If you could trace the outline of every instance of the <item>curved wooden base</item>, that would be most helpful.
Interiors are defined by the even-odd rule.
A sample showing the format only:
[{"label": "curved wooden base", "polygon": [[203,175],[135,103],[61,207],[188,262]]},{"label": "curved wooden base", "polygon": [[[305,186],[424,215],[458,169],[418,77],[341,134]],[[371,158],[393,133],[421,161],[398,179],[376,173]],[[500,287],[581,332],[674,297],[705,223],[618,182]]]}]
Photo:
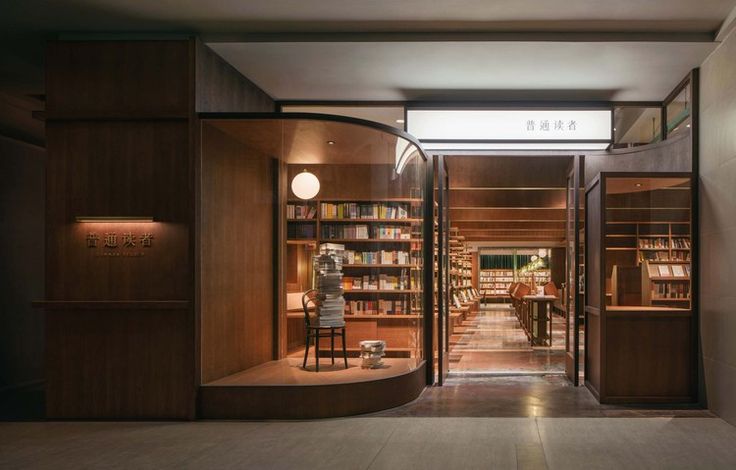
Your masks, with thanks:
[{"label": "curved wooden base", "polygon": [[311,419],[347,416],[374,412],[402,405],[417,398],[426,385],[426,363],[422,362],[416,369],[400,375],[372,381],[316,385],[205,385],[200,387],[199,400],[199,417],[206,419]]}]

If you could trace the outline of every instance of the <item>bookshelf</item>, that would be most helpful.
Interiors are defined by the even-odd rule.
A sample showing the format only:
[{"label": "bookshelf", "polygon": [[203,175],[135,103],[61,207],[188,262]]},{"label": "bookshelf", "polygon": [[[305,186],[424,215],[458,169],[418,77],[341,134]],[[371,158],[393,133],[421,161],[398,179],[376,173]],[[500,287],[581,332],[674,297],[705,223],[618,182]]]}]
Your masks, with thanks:
[{"label": "bookshelf", "polygon": [[[689,308],[690,290],[690,278],[691,242],[689,221],[650,221],[628,222],[615,221],[607,223],[606,244],[606,256],[608,268],[612,271],[611,281],[607,288],[607,296],[611,299],[618,296],[620,275],[613,269],[629,266],[638,268],[630,272],[629,277],[636,276],[641,281],[641,301],[644,306],[666,306]],[[674,269],[678,276],[672,275]],[[635,279],[631,282],[640,282]]]},{"label": "bookshelf", "polygon": [[510,285],[514,282],[514,271],[511,269],[484,269],[480,271],[479,284],[480,290],[490,297],[508,297]]},{"label": "bookshelf", "polygon": [[[348,351],[358,351],[359,340],[381,338],[387,341],[387,354],[396,357],[412,357],[418,349],[417,345],[421,338],[415,337],[422,319],[422,198],[354,198],[317,199],[309,201],[306,208],[289,208],[292,204],[297,206],[299,201],[287,201],[287,244],[308,243],[316,248],[323,243],[337,243],[345,245],[343,267],[343,284]],[[292,314],[287,317],[293,319],[302,318],[301,314]]]}]

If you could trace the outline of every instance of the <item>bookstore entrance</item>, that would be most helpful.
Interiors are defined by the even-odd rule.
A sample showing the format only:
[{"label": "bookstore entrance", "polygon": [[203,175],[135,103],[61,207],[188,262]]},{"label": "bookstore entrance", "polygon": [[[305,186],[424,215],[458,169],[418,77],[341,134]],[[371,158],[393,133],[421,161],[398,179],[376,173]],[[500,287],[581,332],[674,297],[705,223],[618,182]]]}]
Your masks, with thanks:
[{"label": "bookstore entrance", "polygon": [[442,263],[448,275],[445,281],[446,303],[447,323],[437,327],[444,335],[438,346],[438,374],[443,382],[448,376],[458,379],[485,376],[568,376],[573,383],[578,384],[580,348],[582,324],[576,311],[576,302],[579,291],[577,284],[582,257],[580,190],[575,190],[575,171],[580,168],[577,155],[538,154],[534,155],[436,155],[438,201],[441,236],[447,247],[447,257]]}]

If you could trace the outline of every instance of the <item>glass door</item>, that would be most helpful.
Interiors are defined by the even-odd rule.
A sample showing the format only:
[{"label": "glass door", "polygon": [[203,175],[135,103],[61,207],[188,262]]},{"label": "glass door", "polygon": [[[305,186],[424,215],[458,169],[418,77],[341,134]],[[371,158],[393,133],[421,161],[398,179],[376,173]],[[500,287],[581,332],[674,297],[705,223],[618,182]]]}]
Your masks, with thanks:
[{"label": "glass door", "polygon": [[565,370],[567,376],[575,386],[579,385],[580,335],[580,311],[583,305],[580,301],[581,281],[579,274],[580,270],[581,229],[580,216],[580,187],[582,179],[581,175],[582,167],[579,156],[574,156],[570,168],[567,179],[566,204],[566,282],[565,295],[566,319],[566,349]]},{"label": "glass door", "polygon": [[435,227],[434,231],[435,243],[434,261],[435,265],[436,298],[437,312],[436,310],[437,328],[436,342],[438,363],[438,377],[437,381],[439,385],[443,384],[449,372],[449,346],[450,342],[449,325],[449,300],[450,294],[449,257],[449,177],[444,156],[435,154],[434,160],[436,172],[437,204],[435,208]]}]

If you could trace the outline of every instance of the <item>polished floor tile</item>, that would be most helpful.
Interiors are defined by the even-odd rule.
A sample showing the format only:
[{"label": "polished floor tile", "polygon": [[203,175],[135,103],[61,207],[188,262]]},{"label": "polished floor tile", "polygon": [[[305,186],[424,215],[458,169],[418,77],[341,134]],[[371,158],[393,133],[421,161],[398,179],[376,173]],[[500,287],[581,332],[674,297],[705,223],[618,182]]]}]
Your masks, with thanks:
[{"label": "polished floor tile", "polygon": [[358,417],[342,419],[290,422],[260,422],[96,423],[92,422],[0,423],[0,468],[25,469],[74,469],[85,468],[126,469],[368,469],[375,470],[405,468],[437,469],[441,470],[487,468],[533,470],[618,469],[736,469],[736,428],[719,419],[639,418],[391,418]]}]

